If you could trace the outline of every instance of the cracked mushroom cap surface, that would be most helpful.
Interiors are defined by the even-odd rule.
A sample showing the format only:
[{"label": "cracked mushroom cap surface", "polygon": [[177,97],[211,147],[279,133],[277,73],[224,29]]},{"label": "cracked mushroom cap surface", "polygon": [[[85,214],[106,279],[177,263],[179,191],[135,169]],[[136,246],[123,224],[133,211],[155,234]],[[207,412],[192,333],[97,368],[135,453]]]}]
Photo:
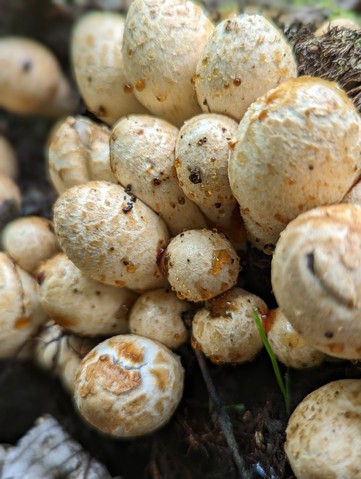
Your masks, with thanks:
[{"label": "cracked mushroom cap surface", "polygon": [[361,449],[359,445],[361,426],[361,379],[341,379],[327,384],[317,389],[304,398],[291,415],[286,431],[286,437],[285,450],[293,471],[297,479],[347,479],[361,479]]},{"label": "cracked mushroom cap surface", "polygon": [[279,306],[297,332],[311,345],[317,349],[332,356],[348,359],[361,359],[361,207],[349,204],[340,204],[331,206],[318,207],[304,213],[291,222],[282,233],[275,250],[272,261],[271,270],[272,287]]},{"label": "cracked mushroom cap surface", "polygon": [[194,89],[193,80],[196,70],[196,63],[207,40],[214,29],[212,22],[207,18],[200,6],[188,0],[134,0],[130,6],[126,18],[123,41],[123,59],[127,77],[133,86],[135,95],[140,102],[152,113],[167,120],[173,124],[179,126],[187,119],[201,112]]},{"label": "cracked mushroom cap surface", "polygon": [[288,80],[255,101],[249,108],[240,123],[236,134],[229,162],[229,172],[230,184],[234,195],[238,201],[249,239],[258,249],[263,249],[267,245],[275,245],[280,233],[291,220],[303,212],[321,205],[339,203],[360,176],[361,170],[361,118],[353,103],[335,83],[318,78],[301,77]]},{"label": "cracked mushroom cap surface", "polygon": [[126,287],[141,291],[164,286],[166,282],[157,264],[157,258],[160,252],[168,243],[169,234],[166,225],[158,215],[133,195],[125,190],[121,186],[101,181],[94,181],[81,185],[75,186],[65,191],[57,200],[54,207],[54,228],[61,247],[70,260],[86,275],[100,282],[118,287]]},{"label": "cracked mushroom cap surface", "polygon": [[290,46],[281,32],[272,23],[262,16],[244,14],[220,22],[206,44],[198,60],[195,81],[197,97],[203,111],[223,114],[231,117],[238,121],[242,118],[249,105],[262,95],[289,78],[297,76],[297,66]]},{"label": "cracked mushroom cap surface", "polygon": [[97,345],[83,360],[77,372],[75,383],[75,402],[81,415],[94,427],[104,433],[115,437],[126,438],[141,436],[151,433],[166,424],[170,419],[179,403],[183,393],[184,371],[178,356],[163,345],[150,339],[135,335],[119,335],[108,339]]},{"label": "cracked mushroom cap surface", "polygon": [[184,299],[194,302],[198,302],[206,300],[225,292],[236,284],[240,266],[239,258],[233,246],[225,236],[215,231],[209,230],[188,230],[171,239],[161,259],[161,267],[172,288],[180,299]]}]

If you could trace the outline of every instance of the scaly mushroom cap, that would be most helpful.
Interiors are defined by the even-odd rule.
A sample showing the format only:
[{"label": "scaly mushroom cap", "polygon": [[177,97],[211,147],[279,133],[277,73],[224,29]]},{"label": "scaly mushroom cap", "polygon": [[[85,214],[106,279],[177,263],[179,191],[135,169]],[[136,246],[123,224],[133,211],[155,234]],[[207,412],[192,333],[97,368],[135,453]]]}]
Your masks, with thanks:
[{"label": "scaly mushroom cap", "polygon": [[131,113],[139,113],[147,111],[137,100],[133,94],[134,86],[127,80],[124,69],[122,55],[122,45],[124,29],[124,17],[116,13],[104,11],[93,11],[85,14],[75,23],[71,39],[71,59],[76,81],[87,108],[96,116],[107,124],[111,125],[121,117]]},{"label": "scaly mushroom cap", "polygon": [[123,59],[127,77],[134,87],[134,92],[139,101],[148,108],[150,112],[167,120],[176,125],[180,125],[187,119],[201,112],[192,81],[195,74],[197,60],[209,36],[215,28],[199,6],[188,0],[134,0],[130,6],[126,19],[123,42]]},{"label": "scaly mushroom cap", "polygon": [[319,207],[302,214],[290,223],[282,233],[276,247],[272,261],[272,285],[275,296],[280,307],[297,332],[312,346],[332,356],[349,359],[361,359],[361,207],[349,204],[341,204],[327,207]]},{"label": "scaly mushroom cap", "polygon": [[110,141],[110,161],[112,170],[120,183],[125,187],[130,184],[132,188],[132,192],[146,204],[161,216],[167,224],[172,235],[175,235],[187,229],[205,228],[207,226],[203,216],[197,206],[186,198],[180,186],[174,167],[175,156],[174,152],[178,129],[166,121],[149,115],[131,115],[118,121],[113,128]]},{"label": "scaly mushroom cap", "polygon": [[285,450],[293,471],[297,479],[352,479],[361,479],[361,449],[359,445],[359,441],[361,426],[361,379],[342,379],[327,384],[309,394],[296,408],[290,417],[286,431],[286,437]]},{"label": "scaly mushroom cap", "polygon": [[182,396],[184,377],[184,372],[178,357],[167,348],[159,343],[137,335],[119,335],[111,338],[97,345],[83,360],[77,372],[75,383],[75,402],[81,414],[90,424],[103,433],[117,437],[127,438],[149,434],[167,423],[174,412]]},{"label": "scaly mushroom cap", "polygon": [[254,245],[261,249],[268,245],[275,245],[281,232],[290,221],[301,213],[316,206],[339,203],[361,174],[361,118],[353,103],[335,83],[317,78],[301,77],[285,82],[254,102],[247,111],[238,128],[229,162],[229,175],[232,191],[238,201],[249,238]]},{"label": "scaly mushroom cap", "polygon": [[100,282],[118,287],[127,287],[141,291],[164,286],[166,282],[157,265],[157,258],[161,249],[167,245],[169,236],[166,225],[156,213],[131,194],[124,190],[121,186],[101,181],[94,181],[81,185],[75,186],[65,191],[57,200],[54,206],[54,228],[61,247],[72,262],[86,275]]},{"label": "scaly mushroom cap", "polygon": [[290,47],[282,33],[265,18],[258,15],[249,15],[245,14],[220,22],[206,44],[198,60],[195,81],[197,97],[203,111],[228,115],[239,121],[243,116],[249,105],[262,95],[289,78],[297,76],[297,66]]},{"label": "scaly mushroom cap", "polygon": [[257,308],[263,315],[268,312],[267,306],[262,299],[240,288],[235,287],[211,300],[200,310],[195,314],[192,324],[192,346],[199,349],[216,364],[231,363],[242,363],[250,361],[261,351],[263,344],[253,317],[253,310]]}]

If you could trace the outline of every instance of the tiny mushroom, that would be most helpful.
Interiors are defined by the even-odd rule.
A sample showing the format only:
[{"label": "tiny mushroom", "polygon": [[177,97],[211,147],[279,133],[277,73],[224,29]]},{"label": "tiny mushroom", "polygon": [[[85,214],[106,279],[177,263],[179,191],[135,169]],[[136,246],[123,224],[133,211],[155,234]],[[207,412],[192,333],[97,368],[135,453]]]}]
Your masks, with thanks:
[{"label": "tiny mushroom", "polygon": [[48,219],[36,216],[29,216],[16,219],[7,224],[1,232],[0,239],[2,247],[19,266],[31,274],[35,273],[41,262],[56,254],[60,249],[56,236],[54,232],[52,222]]},{"label": "tiny mushroom", "polygon": [[208,301],[205,307],[196,312],[192,324],[192,343],[193,347],[201,350],[213,362],[217,364],[232,363],[232,364],[248,362],[253,360],[263,347],[263,343],[253,316],[253,310],[257,309],[264,316],[268,311],[267,305],[261,298],[238,287],[234,287],[228,291]]},{"label": "tiny mushroom", "polygon": [[130,6],[126,18],[123,42],[123,59],[127,77],[134,87],[134,92],[139,101],[151,112],[179,126],[187,119],[201,112],[196,96],[193,83],[198,58],[209,36],[214,30],[214,26],[199,6],[188,0],[134,0]]},{"label": "tiny mushroom", "polygon": [[249,108],[240,123],[234,140],[229,163],[229,172],[230,184],[234,195],[238,201],[249,239],[258,248],[272,250],[267,246],[276,244],[280,233],[290,221],[301,213],[317,206],[338,203],[361,175],[361,118],[355,106],[345,93],[333,82],[318,78],[300,77],[286,81],[255,101]]},{"label": "tiny mushroom", "polygon": [[289,419],[286,431],[285,451],[296,479],[361,479],[361,449],[359,445],[359,441],[361,426],[361,379],[341,379],[326,384],[307,395],[298,405]]},{"label": "tiny mushroom", "polygon": [[38,272],[40,287],[40,302],[43,309],[56,323],[77,334],[90,336],[103,335],[113,335],[128,332],[129,328],[128,319],[130,309],[138,295],[126,288],[118,288],[98,282],[86,276],[68,259],[64,253],[60,253],[54,257],[43,263]]},{"label": "tiny mushroom", "polygon": [[188,333],[181,314],[188,310],[192,307],[188,302],[177,298],[176,294],[169,289],[165,288],[160,288],[143,293],[136,301],[131,309],[129,317],[129,326],[130,332],[142,336],[158,341],[171,349],[175,349],[182,345],[188,338]]},{"label": "tiny mushroom", "polygon": [[267,337],[271,347],[277,359],[286,366],[298,369],[308,368],[320,365],[325,359],[325,354],[310,345],[297,333],[280,308],[276,308],[268,313],[268,318],[266,323],[269,323]]},{"label": "tiny mushroom", "polygon": [[75,77],[78,87],[88,109],[97,117],[106,123],[111,125],[121,117],[130,113],[145,112],[146,110],[138,101],[133,94],[134,86],[127,80],[124,69],[122,55],[122,46],[124,27],[124,17],[118,13],[106,11],[92,11],[81,16],[74,26],[71,39],[71,59]]},{"label": "tiny mushroom", "polygon": [[81,415],[94,427],[105,434],[122,438],[136,437],[148,434],[158,429],[167,423],[175,411],[182,396],[184,379],[184,372],[179,359],[173,352],[163,345],[150,339],[135,335],[119,335],[108,339],[98,345],[85,356],[80,365],[75,380],[75,391],[74,396],[76,405]]},{"label": "tiny mushroom", "polygon": [[72,186],[94,180],[101,180],[118,183],[110,168],[109,147],[110,130],[106,127],[98,124],[88,118],[80,116],[70,116],[57,124],[51,132],[48,140],[49,146],[47,153],[48,159],[48,169],[50,178],[56,190],[60,194]]},{"label": "tiny mushroom", "polygon": [[18,163],[15,151],[12,146],[9,142],[5,137],[0,135],[0,174],[4,174],[14,180],[15,180],[18,175]]},{"label": "tiny mushroom", "polygon": [[31,38],[10,36],[0,38],[0,63],[2,67],[0,73],[0,106],[12,112],[19,114],[36,114],[50,116],[59,116],[72,113],[76,106],[76,97],[67,79],[61,71],[58,61],[49,49]]},{"label": "tiny mushroom", "polygon": [[16,217],[20,214],[22,198],[20,191],[17,185],[11,178],[4,174],[0,173],[0,230],[4,227],[6,223]]},{"label": "tiny mushroom", "polygon": [[198,207],[187,198],[180,187],[174,166],[175,157],[174,152],[178,129],[166,121],[149,115],[131,115],[118,121],[113,128],[110,140],[110,157],[111,167],[118,180],[125,187],[130,184],[132,193],[139,198],[162,217],[167,224],[172,235],[175,235],[187,229],[205,228],[207,226],[204,218]]},{"label": "tiny mushroom", "polygon": [[331,20],[327,20],[315,31],[314,35],[317,37],[327,34],[331,29],[336,28],[340,29],[359,30],[360,26],[356,21],[349,18],[345,18],[339,17],[340,18],[335,18]]},{"label": "tiny mushroom", "polygon": [[313,347],[332,356],[348,359],[361,359],[361,207],[349,203],[315,208],[298,216],[284,229],[276,246],[272,260],[271,276],[273,290],[279,306],[297,332]]},{"label": "tiny mushroom", "polygon": [[218,24],[213,35],[208,40],[198,60],[195,79],[195,84],[198,100],[204,112],[219,113],[230,116],[239,121],[243,116],[249,105],[259,97],[289,78],[297,76],[297,66],[290,46],[283,35],[272,23],[262,16],[242,14],[236,17],[226,19]]},{"label": "tiny mushroom", "polygon": [[67,189],[57,200],[54,206],[54,228],[61,247],[72,262],[86,275],[100,282],[118,287],[128,287],[132,289],[142,291],[166,285],[166,280],[162,275],[157,263],[158,256],[168,243],[169,235],[166,225],[160,217],[141,201],[120,186],[103,181],[93,181]]},{"label": "tiny mushroom", "polygon": [[204,301],[221,294],[235,285],[240,269],[239,258],[233,246],[223,234],[210,230],[188,230],[171,239],[161,259],[161,267],[172,288],[180,299],[184,299],[194,302]]}]

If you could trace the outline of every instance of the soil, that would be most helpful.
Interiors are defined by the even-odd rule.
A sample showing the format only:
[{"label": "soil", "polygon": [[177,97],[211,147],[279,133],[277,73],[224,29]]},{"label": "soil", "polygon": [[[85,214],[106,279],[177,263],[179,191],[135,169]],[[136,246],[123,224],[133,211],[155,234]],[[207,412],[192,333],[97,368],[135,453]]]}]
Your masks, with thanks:
[{"label": "soil", "polygon": [[[290,479],[294,477],[287,463],[283,449],[288,414],[268,356],[265,351],[252,363],[235,367],[214,365],[195,354],[189,344],[178,350],[186,372],[185,392],[181,403],[170,423],[160,431],[148,437],[126,441],[114,440],[102,436],[86,425],[74,411],[71,399],[56,379],[38,369],[31,362],[0,361],[0,443],[13,444],[30,428],[38,417],[50,412],[70,434],[107,467],[111,474],[126,479],[218,479],[249,478]],[[16,149],[20,163],[19,184],[23,194],[22,215],[38,215],[51,218],[52,205],[56,195],[47,177],[44,150],[47,137],[54,120],[37,117],[22,117],[0,110],[0,134],[4,134]],[[11,34],[30,36],[49,46],[59,59],[64,70],[71,77],[68,53],[69,32],[74,21],[84,10],[70,2],[66,7],[57,5],[49,0],[17,0],[11,2],[0,0],[0,35]],[[333,360],[311,370],[288,370],[290,385],[291,410],[312,390],[332,380],[343,378],[361,378],[361,368],[355,362]],[[270,257],[251,248],[242,257],[242,287],[259,295],[272,307],[276,305],[270,286]],[[328,13],[323,11],[316,11],[310,19],[318,24]],[[303,23],[310,21],[308,8],[301,16]],[[79,99],[78,113],[88,114]],[[354,9],[360,9],[360,2],[351,2]],[[233,433],[235,440],[233,447],[229,440]],[[8,210],[7,220],[16,213]],[[281,366],[282,374],[287,370]]]}]

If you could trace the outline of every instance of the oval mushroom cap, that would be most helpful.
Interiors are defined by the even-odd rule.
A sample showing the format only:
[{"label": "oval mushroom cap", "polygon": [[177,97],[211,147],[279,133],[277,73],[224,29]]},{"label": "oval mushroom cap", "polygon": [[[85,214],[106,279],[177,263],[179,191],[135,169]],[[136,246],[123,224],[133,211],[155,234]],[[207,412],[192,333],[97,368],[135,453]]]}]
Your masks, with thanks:
[{"label": "oval mushroom cap", "polygon": [[317,78],[301,77],[286,81],[257,100],[250,106],[242,120],[235,136],[229,164],[229,175],[232,191],[238,201],[249,239],[256,246],[261,249],[268,245],[275,245],[280,233],[291,220],[303,212],[317,206],[338,203],[361,175],[361,118],[353,103],[335,83]]},{"label": "oval mushroom cap", "polygon": [[90,424],[103,433],[117,437],[129,438],[149,434],[167,423],[174,412],[182,396],[183,391],[184,373],[179,358],[166,347],[150,339],[135,335],[119,335],[111,338],[97,345],[83,360],[77,372],[75,383],[75,402],[81,414]]},{"label": "oval mushroom cap", "polygon": [[332,356],[349,359],[361,359],[361,207],[349,204],[341,204],[315,208],[301,215],[291,222],[282,233],[276,247],[272,261],[271,273],[273,290],[279,306],[298,333],[312,346]]},{"label": "oval mushroom cap", "polygon": [[359,443],[361,424],[361,379],[342,379],[327,384],[309,394],[296,408],[290,417],[286,431],[286,437],[285,450],[293,471],[297,479],[352,479],[361,479],[361,450]]}]

